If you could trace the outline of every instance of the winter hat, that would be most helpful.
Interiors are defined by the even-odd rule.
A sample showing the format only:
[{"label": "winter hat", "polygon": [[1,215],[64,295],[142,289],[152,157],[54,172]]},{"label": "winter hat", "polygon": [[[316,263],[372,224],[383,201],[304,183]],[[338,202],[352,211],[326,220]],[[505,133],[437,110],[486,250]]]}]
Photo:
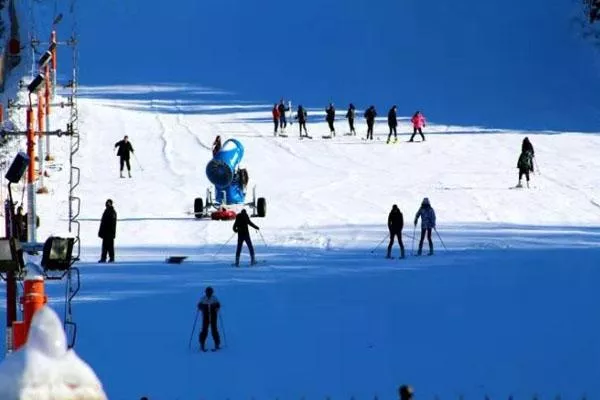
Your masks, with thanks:
[{"label": "winter hat", "polygon": [[425,197],[422,202],[422,205],[426,205],[429,206],[430,204],[430,202],[428,198],[426,197]]},{"label": "winter hat", "polygon": [[395,203],[392,207],[393,210],[397,210],[398,208],[398,207]]},{"label": "winter hat", "polygon": [[209,286],[205,289],[205,293],[207,296],[211,296],[214,292],[213,288]]}]

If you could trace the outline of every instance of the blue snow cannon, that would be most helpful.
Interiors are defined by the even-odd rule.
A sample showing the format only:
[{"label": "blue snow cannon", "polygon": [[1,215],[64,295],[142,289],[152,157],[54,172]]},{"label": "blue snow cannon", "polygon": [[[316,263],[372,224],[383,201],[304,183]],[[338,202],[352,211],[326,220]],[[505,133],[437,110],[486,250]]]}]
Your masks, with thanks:
[{"label": "blue snow cannon", "polygon": [[221,148],[208,163],[205,170],[206,175],[210,182],[214,185],[215,195],[214,202],[211,191],[207,189],[207,197],[205,203],[202,198],[196,198],[194,204],[194,213],[197,219],[207,215],[207,208],[213,207],[218,209],[209,216],[214,219],[230,219],[235,218],[236,213],[232,210],[224,207],[230,205],[246,205],[252,207],[254,216],[264,217],[266,214],[266,200],[263,198],[256,199],[255,191],[253,189],[253,198],[251,202],[245,204],[246,194],[246,188],[248,181],[248,174],[246,169],[240,169],[239,167],[244,155],[244,147],[237,139],[228,139],[223,144]]}]

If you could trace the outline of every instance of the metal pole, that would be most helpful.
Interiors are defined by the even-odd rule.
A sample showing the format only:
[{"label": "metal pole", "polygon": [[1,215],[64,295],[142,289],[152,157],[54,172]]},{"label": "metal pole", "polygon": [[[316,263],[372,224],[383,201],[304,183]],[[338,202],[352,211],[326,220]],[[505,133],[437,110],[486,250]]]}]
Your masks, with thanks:
[{"label": "metal pole", "polygon": [[34,148],[35,144],[34,123],[33,110],[31,104],[27,109],[27,153],[29,158],[29,162],[27,178],[28,206],[27,204],[28,216],[27,220],[28,230],[27,241],[30,243],[35,243],[36,241],[35,194],[35,169]]},{"label": "metal pole", "polygon": [[[12,352],[13,348],[13,335],[12,328],[13,322],[17,320],[17,282],[15,272],[8,272],[6,275],[6,296],[7,312],[5,346],[6,353]],[[10,182],[8,185],[9,194],[9,198],[5,200],[5,227],[6,237],[9,238],[14,237],[12,228],[13,214],[12,196],[10,192]]]},{"label": "metal pole", "polygon": [[37,112],[38,134],[38,155],[39,177],[39,185],[36,193],[48,193],[47,189],[44,185],[44,172],[45,166],[44,159],[45,161],[44,150],[44,142],[43,138],[45,129],[44,108],[44,95],[38,94]]},{"label": "metal pole", "polygon": [[[55,45],[52,51],[52,70],[53,74],[52,79],[52,98],[54,99],[56,94],[57,78],[56,73],[57,75],[57,52],[56,50],[57,46],[56,47]],[[54,29],[51,33],[51,42],[55,44],[56,45],[57,41],[56,32]]]},{"label": "metal pole", "polygon": [[199,314],[200,311],[198,309],[194,320],[193,327],[190,337],[188,347],[188,349],[191,349],[191,346],[193,337],[197,322]]},{"label": "metal pole", "polygon": [[[46,78],[45,83],[45,107],[46,127],[49,132],[50,130],[50,120],[51,102],[50,98],[52,89],[50,83],[50,66],[47,64],[45,67],[45,74]],[[53,158],[50,152],[50,135],[46,135],[46,158],[45,156],[46,161],[52,161]]]}]

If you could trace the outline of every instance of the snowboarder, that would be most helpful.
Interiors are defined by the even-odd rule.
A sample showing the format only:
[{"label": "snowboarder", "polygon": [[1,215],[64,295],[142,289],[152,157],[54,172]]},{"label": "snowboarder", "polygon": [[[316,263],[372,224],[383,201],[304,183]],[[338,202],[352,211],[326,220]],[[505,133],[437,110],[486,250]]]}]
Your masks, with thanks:
[{"label": "snowboarder", "polygon": [[372,105],[365,111],[364,115],[367,125],[367,135],[366,139],[369,140],[367,139],[373,140],[373,130],[375,119],[377,115],[377,113],[374,106]]},{"label": "snowboarder", "polygon": [[331,136],[335,137],[335,130],[334,126],[335,114],[335,108],[333,103],[329,103],[329,104],[325,111],[326,113],[326,120],[329,126]]},{"label": "snowboarder", "polygon": [[128,139],[128,135],[125,135],[123,140],[117,142],[114,147],[118,149],[117,154],[120,158],[120,177],[124,179],[123,173],[123,169],[125,164],[126,164],[128,172],[129,177],[131,178],[130,154],[131,153],[135,152],[131,144]]},{"label": "snowboarder", "polygon": [[239,268],[239,261],[243,243],[245,242],[248,247],[251,259],[251,265],[255,265],[256,263],[254,250],[250,236],[248,226],[250,226],[259,231],[259,227],[252,222],[249,217],[245,209],[243,209],[236,217],[233,227],[233,231],[238,234],[238,241],[236,251],[236,255],[235,266]]},{"label": "snowboarder", "polygon": [[386,258],[391,258],[391,253],[395,237],[397,236],[401,251],[401,255],[400,258],[405,258],[405,251],[402,239],[403,219],[403,215],[396,204],[394,204],[389,214],[388,219],[388,227],[390,234],[390,241],[387,249],[387,253]]},{"label": "snowboarder", "polygon": [[216,155],[220,150],[222,146],[220,135],[217,135],[214,142],[213,141],[212,152],[214,158]]},{"label": "snowboarder", "polygon": [[355,137],[356,133],[354,126],[355,112],[355,107],[351,102],[350,104],[347,113],[346,112],[346,117],[348,120],[350,130],[350,134],[354,135]]},{"label": "snowboarder", "polygon": [[392,133],[394,134],[394,142],[397,142],[397,112],[396,114],[397,106],[393,105],[391,109],[389,110],[388,115],[388,120],[389,132],[388,136],[387,141],[386,143],[390,143],[390,141]]},{"label": "snowboarder", "polygon": [[429,199],[426,196],[423,200],[420,208],[417,212],[415,216],[414,223],[415,227],[420,216],[421,220],[421,234],[418,251],[417,255],[421,255],[425,235],[426,233],[429,245],[429,255],[433,255],[432,230],[435,229],[436,223],[436,217],[434,209],[431,207]]},{"label": "snowboarder", "polygon": [[305,136],[308,136],[307,127],[306,129],[307,113],[305,109],[304,109],[302,105],[299,105],[297,110],[296,119],[298,120],[299,124],[299,131],[300,137],[303,137],[302,132],[303,128],[304,130]]},{"label": "snowboarder", "polygon": [[525,150],[527,151],[522,151],[520,155],[518,160],[517,167],[519,170],[518,185],[517,183],[516,187],[521,189],[522,185],[521,181],[524,174],[526,178],[527,187],[529,188],[530,172],[534,172],[533,159],[533,155],[531,151]]},{"label": "snowboarder", "polygon": [[426,126],[426,120],[422,113],[420,111],[416,111],[416,112],[411,119],[411,121],[413,125],[413,133],[409,141],[409,142],[413,142],[414,137],[418,131],[422,139],[422,141],[426,141],[422,131],[422,128]]},{"label": "snowboarder", "polygon": [[399,398],[399,400],[411,400],[413,399],[414,391],[412,387],[408,385],[401,385],[398,390]]},{"label": "snowboarder", "polygon": [[215,346],[215,351],[220,349],[220,337],[218,329],[218,313],[220,309],[220,303],[216,296],[215,297],[213,288],[209,286],[205,290],[205,296],[200,301],[197,306],[202,313],[203,318],[202,321],[202,327],[199,338],[201,350],[205,352],[206,350],[205,344],[208,334],[209,327],[210,327],[211,333]]},{"label": "snowboarder", "polygon": [[107,199],[105,203],[105,209],[102,215],[98,235],[102,240],[102,246],[101,257],[98,263],[105,263],[107,260],[107,253],[109,258],[107,262],[114,262],[114,239],[116,235],[117,214],[113,206],[113,203],[111,199]]},{"label": "snowboarder", "polygon": [[290,111],[288,107],[284,104],[284,99],[282,98],[278,106],[279,116],[279,122],[280,132],[284,132],[287,126],[286,113],[288,111]]},{"label": "snowboarder", "polygon": [[277,134],[278,128],[280,121],[280,117],[281,115],[279,111],[278,106],[279,105],[275,104],[272,110],[273,119],[274,125],[274,136],[278,135]]}]

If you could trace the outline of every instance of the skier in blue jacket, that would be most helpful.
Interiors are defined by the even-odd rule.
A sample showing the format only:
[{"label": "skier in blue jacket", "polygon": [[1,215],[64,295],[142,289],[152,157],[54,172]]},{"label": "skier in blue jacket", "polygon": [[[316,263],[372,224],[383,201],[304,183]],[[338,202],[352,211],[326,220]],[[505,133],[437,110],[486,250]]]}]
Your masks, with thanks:
[{"label": "skier in blue jacket", "polygon": [[435,229],[436,223],[436,217],[434,209],[431,207],[429,199],[425,197],[422,202],[421,206],[415,215],[414,224],[416,228],[419,217],[421,218],[421,234],[418,251],[417,255],[421,255],[425,235],[426,233],[429,245],[429,255],[433,255],[432,230]]}]

